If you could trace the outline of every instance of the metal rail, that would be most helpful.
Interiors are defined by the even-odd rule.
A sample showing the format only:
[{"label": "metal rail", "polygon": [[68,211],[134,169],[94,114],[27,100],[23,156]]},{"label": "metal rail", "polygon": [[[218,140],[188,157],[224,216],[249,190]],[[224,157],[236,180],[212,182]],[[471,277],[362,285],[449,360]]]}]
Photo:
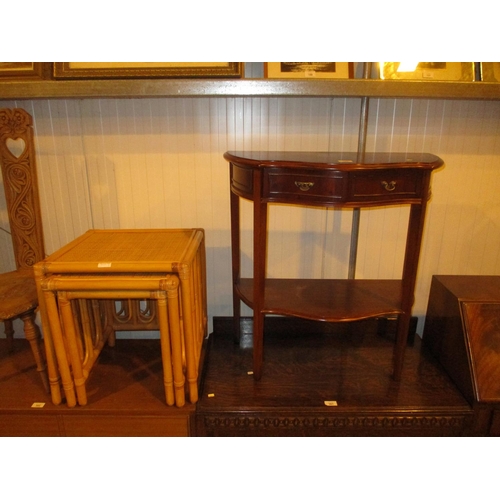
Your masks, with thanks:
[{"label": "metal rail", "polygon": [[[359,235],[360,215],[360,209],[356,207],[353,211],[353,216],[351,232],[350,249],[349,259],[348,278],[351,279],[355,278],[357,256]],[[361,102],[360,117],[358,139],[358,143],[357,158],[358,162],[363,162],[366,150],[366,144],[369,109],[369,97],[363,96]],[[372,63],[365,62],[363,70],[363,79],[370,79],[372,68]]]}]

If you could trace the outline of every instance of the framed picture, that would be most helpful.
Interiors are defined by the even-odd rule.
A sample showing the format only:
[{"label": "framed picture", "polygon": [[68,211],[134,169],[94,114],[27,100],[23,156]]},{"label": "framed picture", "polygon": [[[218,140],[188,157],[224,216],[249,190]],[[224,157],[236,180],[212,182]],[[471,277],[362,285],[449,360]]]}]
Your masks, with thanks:
[{"label": "framed picture", "polygon": [[410,63],[396,62],[379,62],[380,74],[380,79],[410,80],[425,81],[425,80],[438,81],[475,81],[474,63],[470,62],[414,62]]},{"label": "framed picture", "polygon": [[35,62],[0,62],[0,79],[11,79],[15,80],[24,79],[42,79],[44,76],[44,69],[47,63]]},{"label": "framed picture", "polygon": [[353,72],[354,64],[351,62],[264,62],[264,76],[267,78],[290,79],[334,79],[346,79],[353,78]]},{"label": "framed picture", "polygon": [[481,80],[485,82],[500,82],[500,62],[480,62],[480,68]]},{"label": "framed picture", "polygon": [[127,78],[237,78],[242,76],[242,63],[238,62],[54,62],[54,77],[62,79],[104,79],[115,78],[119,79]]}]

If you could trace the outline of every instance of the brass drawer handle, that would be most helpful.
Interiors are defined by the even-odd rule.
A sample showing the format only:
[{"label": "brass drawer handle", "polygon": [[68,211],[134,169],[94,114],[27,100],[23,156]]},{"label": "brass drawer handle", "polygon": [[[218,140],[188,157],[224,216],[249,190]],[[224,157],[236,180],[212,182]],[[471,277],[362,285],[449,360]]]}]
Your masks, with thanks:
[{"label": "brass drawer handle", "polygon": [[295,181],[295,185],[302,191],[307,191],[314,186],[314,182],[305,182]]},{"label": "brass drawer handle", "polygon": [[386,191],[393,191],[396,187],[396,182],[394,181],[390,181],[389,183],[385,181],[382,181],[382,184]]}]

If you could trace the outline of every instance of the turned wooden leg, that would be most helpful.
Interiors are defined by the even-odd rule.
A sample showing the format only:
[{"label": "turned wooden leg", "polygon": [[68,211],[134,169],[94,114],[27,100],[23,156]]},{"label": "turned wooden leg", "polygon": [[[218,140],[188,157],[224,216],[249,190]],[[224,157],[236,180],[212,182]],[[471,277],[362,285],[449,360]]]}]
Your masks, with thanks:
[{"label": "turned wooden leg", "polygon": [[13,324],[12,320],[5,320],[4,323],[5,333],[7,341],[8,351],[11,352],[13,351],[13,343],[14,331]]},{"label": "turned wooden leg", "polygon": [[20,317],[24,324],[24,330],[25,336],[29,343],[36,363],[37,370],[40,374],[45,389],[49,394],[50,388],[47,374],[47,370],[45,360],[43,353],[42,340],[40,330],[38,326],[35,322],[35,315],[34,311],[32,311]]}]

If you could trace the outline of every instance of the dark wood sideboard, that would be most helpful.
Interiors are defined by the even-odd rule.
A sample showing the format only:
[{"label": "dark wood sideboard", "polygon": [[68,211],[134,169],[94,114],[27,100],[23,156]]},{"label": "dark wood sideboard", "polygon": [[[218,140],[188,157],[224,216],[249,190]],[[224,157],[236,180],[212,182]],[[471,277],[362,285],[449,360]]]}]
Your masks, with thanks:
[{"label": "dark wood sideboard", "polygon": [[500,436],[500,276],[439,276],[433,276],[425,325],[423,335],[423,343],[437,359],[455,383],[474,410],[473,435]]}]

